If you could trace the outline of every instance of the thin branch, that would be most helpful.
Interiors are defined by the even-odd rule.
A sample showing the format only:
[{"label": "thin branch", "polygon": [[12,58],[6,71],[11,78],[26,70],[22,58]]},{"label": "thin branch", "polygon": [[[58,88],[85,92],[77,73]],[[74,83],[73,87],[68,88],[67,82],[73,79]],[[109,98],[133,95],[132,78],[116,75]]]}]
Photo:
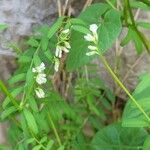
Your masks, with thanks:
[{"label": "thin branch", "polygon": [[100,59],[103,63],[105,67],[110,74],[113,78],[116,83],[122,88],[132,101],[136,106],[142,113],[145,117],[150,124],[150,118],[145,111],[141,106],[136,100],[130,93],[128,90],[119,79],[113,71],[105,58],[104,56],[103,58],[103,56],[100,52],[99,57],[100,55]]},{"label": "thin branch", "polygon": [[82,11],[83,11],[89,6],[90,6],[93,1],[94,0],[87,0],[83,7]]},{"label": "thin branch", "polygon": [[60,0],[57,0],[58,13],[59,17],[63,16],[62,15],[61,2]]}]

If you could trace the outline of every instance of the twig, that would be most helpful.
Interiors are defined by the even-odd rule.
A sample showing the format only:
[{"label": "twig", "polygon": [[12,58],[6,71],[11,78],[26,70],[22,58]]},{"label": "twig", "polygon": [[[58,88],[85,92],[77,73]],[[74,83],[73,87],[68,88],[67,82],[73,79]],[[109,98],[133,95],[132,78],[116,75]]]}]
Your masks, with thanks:
[{"label": "twig", "polygon": [[70,0],[66,0],[65,3],[64,8],[63,6],[63,11],[62,15],[65,15],[69,1]]},{"label": "twig", "polygon": [[114,10],[118,10],[117,9],[112,3],[110,0],[106,0],[106,1]]},{"label": "twig", "polygon": [[57,0],[58,13],[59,17],[63,16],[62,15],[61,3],[60,0]]},{"label": "twig", "polygon": [[149,123],[150,123],[150,118],[143,108],[142,107],[130,93],[128,90],[116,75],[113,71],[105,58],[101,53],[99,53],[100,59],[103,63],[106,69],[110,74],[114,80],[124,91],[129,97],[131,100],[135,105],[142,113]]},{"label": "twig", "polygon": [[92,0],[87,0],[83,7],[82,11],[83,11],[90,5],[92,5],[90,4],[94,1]]},{"label": "twig", "polygon": [[48,113],[48,117],[53,130],[56,138],[59,145],[60,146],[62,146],[61,141],[56,128],[52,119],[50,115],[50,113]]},{"label": "twig", "polygon": [[[126,23],[127,25],[132,27],[135,31],[139,37],[146,49],[149,54],[150,54],[150,47],[149,42],[145,36],[144,35],[144,34],[139,31],[136,25],[133,14],[132,13],[132,12],[129,0],[124,0],[124,10]],[[131,20],[131,25],[129,22],[128,24],[128,20],[127,16],[128,18],[128,14]]]}]

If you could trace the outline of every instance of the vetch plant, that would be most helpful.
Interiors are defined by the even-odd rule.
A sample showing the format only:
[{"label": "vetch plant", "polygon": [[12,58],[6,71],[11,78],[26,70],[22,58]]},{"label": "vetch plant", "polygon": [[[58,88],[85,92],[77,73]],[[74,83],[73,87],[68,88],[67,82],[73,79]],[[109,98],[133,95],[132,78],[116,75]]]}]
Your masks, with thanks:
[{"label": "vetch plant", "polygon": [[[149,102],[150,96],[149,92],[150,88],[150,73],[147,72],[139,77],[139,82],[132,93],[125,85],[119,73],[119,69],[117,65],[113,68],[105,56],[108,50],[113,47],[114,43],[119,40],[120,46],[124,47],[130,42],[132,42],[134,45],[139,58],[144,49],[149,53],[150,49],[149,40],[145,34],[140,29],[141,27],[145,29],[150,29],[149,22],[144,22],[139,20],[135,20],[133,10],[150,11],[150,5],[148,0],[131,0],[115,1],[106,0],[105,3],[98,3],[92,4],[80,13],[78,17],[74,18],[67,16],[60,16],[52,26],[43,25],[27,40],[27,49],[19,52],[17,57],[18,67],[6,84],[0,80],[0,87],[1,91],[5,96],[1,105],[1,122],[8,121],[7,141],[6,145],[1,145],[0,148],[4,150],[10,149],[15,150],[104,150],[150,150],[150,138],[149,134],[150,120],[150,107]],[[127,98],[122,99],[118,93],[109,87],[104,79],[99,76],[99,65],[93,61],[95,59],[101,62],[118,88],[125,92]],[[128,34],[122,39],[120,35],[125,28]],[[113,58],[116,63],[118,60],[118,54],[115,59]],[[5,29],[4,25],[0,28]]]}]

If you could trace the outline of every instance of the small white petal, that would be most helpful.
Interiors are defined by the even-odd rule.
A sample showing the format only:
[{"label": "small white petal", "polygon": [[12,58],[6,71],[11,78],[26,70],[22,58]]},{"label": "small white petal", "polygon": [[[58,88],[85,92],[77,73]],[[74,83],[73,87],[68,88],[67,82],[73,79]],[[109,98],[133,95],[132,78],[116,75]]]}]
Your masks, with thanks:
[{"label": "small white petal", "polygon": [[67,53],[70,51],[65,47],[63,46],[61,47],[62,51],[63,51]]},{"label": "small white petal", "polygon": [[32,68],[32,72],[34,73],[38,71],[34,68]]},{"label": "small white petal", "polygon": [[69,29],[66,29],[61,32],[65,34],[69,33]]},{"label": "small white petal", "polygon": [[66,48],[70,49],[71,47],[69,43],[70,42],[65,42],[65,44]]},{"label": "small white petal", "polygon": [[34,72],[40,73],[45,70],[45,64],[42,62],[40,65],[32,69],[32,72],[36,73]]},{"label": "small white petal", "polygon": [[58,57],[60,52],[60,46],[57,45],[56,47],[55,56]]},{"label": "small white petal", "polygon": [[45,70],[45,64],[42,62],[39,67],[39,69],[41,72]]},{"label": "small white petal", "polygon": [[87,52],[86,54],[87,56],[91,56],[97,54],[99,53],[95,51],[89,51],[91,52]]},{"label": "small white petal", "polygon": [[84,36],[84,39],[87,41],[94,41],[95,40],[94,36],[90,35],[92,34],[88,34]]},{"label": "small white petal", "polygon": [[94,32],[92,33],[97,33],[98,26],[95,24],[91,24],[90,27],[90,31]]},{"label": "small white petal", "polygon": [[57,73],[59,69],[59,64],[60,64],[58,59],[55,59],[54,69]]},{"label": "small white petal", "polygon": [[45,94],[43,90],[41,88],[37,88],[35,91],[38,98],[45,98]]},{"label": "small white petal", "polygon": [[36,82],[41,85],[42,84],[43,84],[47,82],[46,75],[47,74],[39,73],[36,77]]},{"label": "small white petal", "polygon": [[97,50],[97,47],[95,46],[90,45],[89,44],[88,49],[93,50]]},{"label": "small white petal", "polygon": [[60,59],[62,56],[62,49],[60,49],[58,56]]}]

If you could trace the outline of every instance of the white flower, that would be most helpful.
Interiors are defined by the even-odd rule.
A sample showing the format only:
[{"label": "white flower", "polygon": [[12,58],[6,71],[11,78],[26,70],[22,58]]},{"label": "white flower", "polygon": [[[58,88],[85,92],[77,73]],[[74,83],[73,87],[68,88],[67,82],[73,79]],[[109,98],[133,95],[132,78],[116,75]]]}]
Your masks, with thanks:
[{"label": "white flower", "polygon": [[91,24],[90,27],[90,31],[95,34],[96,33],[97,33],[98,26],[95,24]]},{"label": "white flower", "polygon": [[86,53],[87,56],[91,56],[99,53],[96,51],[91,51]]},{"label": "white flower", "polygon": [[35,91],[38,98],[45,98],[45,94],[43,90],[40,88],[36,88],[36,90]]},{"label": "white flower", "polygon": [[62,46],[61,47],[62,51],[66,52],[67,54],[69,51],[66,47]]},{"label": "white flower", "polygon": [[40,65],[32,69],[32,72],[36,73],[40,73],[45,70],[45,64],[42,62]]},{"label": "white flower", "polygon": [[59,63],[60,65],[59,59],[55,58],[55,59],[54,69],[57,73],[59,69]]},{"label": "white flower", "polygon": [[70,42],[64,42],[66,48],[70,49],[71,47],[69,43]]},{"label": "white flower", "polygon": [[94,35],[93,37],[91,34],[88,34],[84,36],[84,39],[87,41],[91,41],[89,42],[94,41],[95,41]]},{"label": "white flower", "polygon": [[95,46],[90,45],[89,44],[88,49],[93,50],[97,50],[97,47]]},{"label": "white flower", "polygon": [[66,29],[61,32],[65,34],[69,33],[69,29]]},{"label": "white flower", "polygon": [[46,76],[47,75],[43,73],[39,73],[36,77],[36,82],[41,85],[42,84],[43,84],[47,82]]},{"label": "white flower", "polygon": [[55,56],[61,58],[62,56],[62,51],[61,46],[57,45],[56,47]]}]

